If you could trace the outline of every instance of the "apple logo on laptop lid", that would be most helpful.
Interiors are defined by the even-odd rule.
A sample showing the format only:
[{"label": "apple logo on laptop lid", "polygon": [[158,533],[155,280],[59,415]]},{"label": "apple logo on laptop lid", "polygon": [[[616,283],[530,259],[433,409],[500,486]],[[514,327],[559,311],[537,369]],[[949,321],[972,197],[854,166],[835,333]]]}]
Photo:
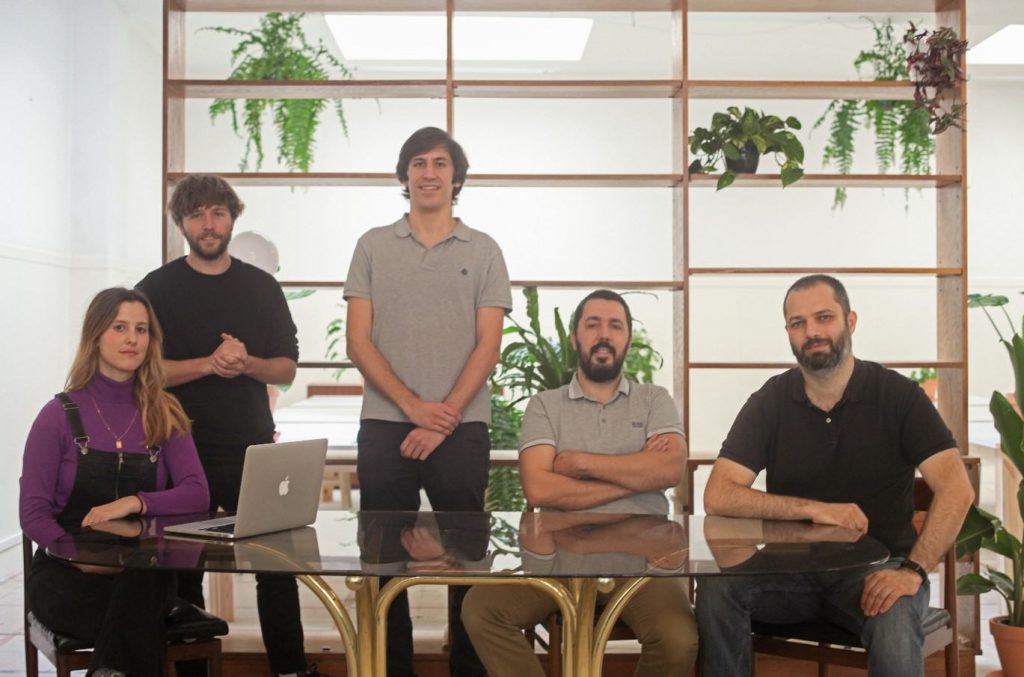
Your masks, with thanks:
[{"label": "apple logo on laptop lid", "polygon": [[285,475],[287,476],[279,483],[278,490],[279,495],[283,497],[288,494],[289,488],[289,476]]}]

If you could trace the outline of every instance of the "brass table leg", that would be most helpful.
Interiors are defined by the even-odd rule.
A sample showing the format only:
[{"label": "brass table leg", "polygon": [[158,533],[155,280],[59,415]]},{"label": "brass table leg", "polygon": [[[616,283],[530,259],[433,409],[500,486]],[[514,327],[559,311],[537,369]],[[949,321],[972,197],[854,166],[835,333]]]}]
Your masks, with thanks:
[{"label": "brass table leg", "polygon": [[[645,578],[622,579],[604,608],[595,628],[590,647],[591,657],[590,676],[595,677],[601,677],[603,669],[603,658],[608,638],[615,623],[618,619],[622,611],[632,598],[649,582],[650,578]],[[613,585],[615,583],[609,579],[599,579]],[[609,588],[601,590],[606,592]]]},{"label": "brass table leg", "polygon": [[[373,670],[362,674],[369,675],[386,675],[386,626],[388,609],[398,594],[415,585],[514,585],[530,587],[546,592],[554,598],[564,619],[565,627],[565,676],[572,677],[580,673],[576,671],[577,655],[585,653],[577,642],[578,614],[578,597],[568,590],[562,582],[556,579],[515,577],[495,578],[472,576],[412,576],[392,578],[381,590],[375,601],[357,599],[359,615],[361,664],[365,664],[365,658],[362,654],[367,641],[363,624],[364,613],[371,613],[375,621],[373,644]],[[363,604],[373,604],[368,608],[364,608]]]},{"label": "brass table leg", "polygon": [[335,592],[319,575],[299,575],[295,577],[305,584],[320,600],[330,615],[338,630],[344,645],[347,671],[349,675],[368,674],[359,672],[357,662],[360,654],[357,648],[357,635],[350,618],[341,601]]}]

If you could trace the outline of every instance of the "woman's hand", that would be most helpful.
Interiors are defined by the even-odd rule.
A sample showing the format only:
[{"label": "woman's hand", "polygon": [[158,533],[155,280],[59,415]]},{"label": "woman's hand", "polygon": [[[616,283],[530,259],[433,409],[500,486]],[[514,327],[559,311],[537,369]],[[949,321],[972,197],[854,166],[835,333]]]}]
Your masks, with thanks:
[{"label": "woman's hand", "polygon": [[112,502],[93,507],[81,522],[83,527],[102,522],[122,518],[141,513],[143,509],[143,502],[138,496],[133,495],[123,497]]}]

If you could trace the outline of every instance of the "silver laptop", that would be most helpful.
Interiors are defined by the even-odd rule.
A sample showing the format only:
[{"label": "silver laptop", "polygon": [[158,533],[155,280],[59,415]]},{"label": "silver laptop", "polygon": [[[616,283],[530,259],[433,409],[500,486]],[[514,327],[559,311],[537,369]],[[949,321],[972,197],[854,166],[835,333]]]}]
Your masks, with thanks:
[{"label": "silver laptop", "polygon": [[327,448],[327,439],[312,440],[256,445],[250,446],[246,451],[237,510],[234,516],[188,523],[167,527],[164,533],[233,540],[310,525],[316,519]]}]

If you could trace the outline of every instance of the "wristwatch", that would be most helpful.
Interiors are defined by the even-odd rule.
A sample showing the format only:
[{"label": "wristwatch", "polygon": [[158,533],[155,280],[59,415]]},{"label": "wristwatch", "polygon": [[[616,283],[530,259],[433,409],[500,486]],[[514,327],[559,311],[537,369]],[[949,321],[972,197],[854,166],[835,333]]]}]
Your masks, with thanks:
[{"label": "wristwatch", "polygon": [[901,569],[908,569],[914,572],[922,579],[922,583],[928,583],[928,575],[925,569],[918,563],[906,557],[901,563],[899,567]]}]

